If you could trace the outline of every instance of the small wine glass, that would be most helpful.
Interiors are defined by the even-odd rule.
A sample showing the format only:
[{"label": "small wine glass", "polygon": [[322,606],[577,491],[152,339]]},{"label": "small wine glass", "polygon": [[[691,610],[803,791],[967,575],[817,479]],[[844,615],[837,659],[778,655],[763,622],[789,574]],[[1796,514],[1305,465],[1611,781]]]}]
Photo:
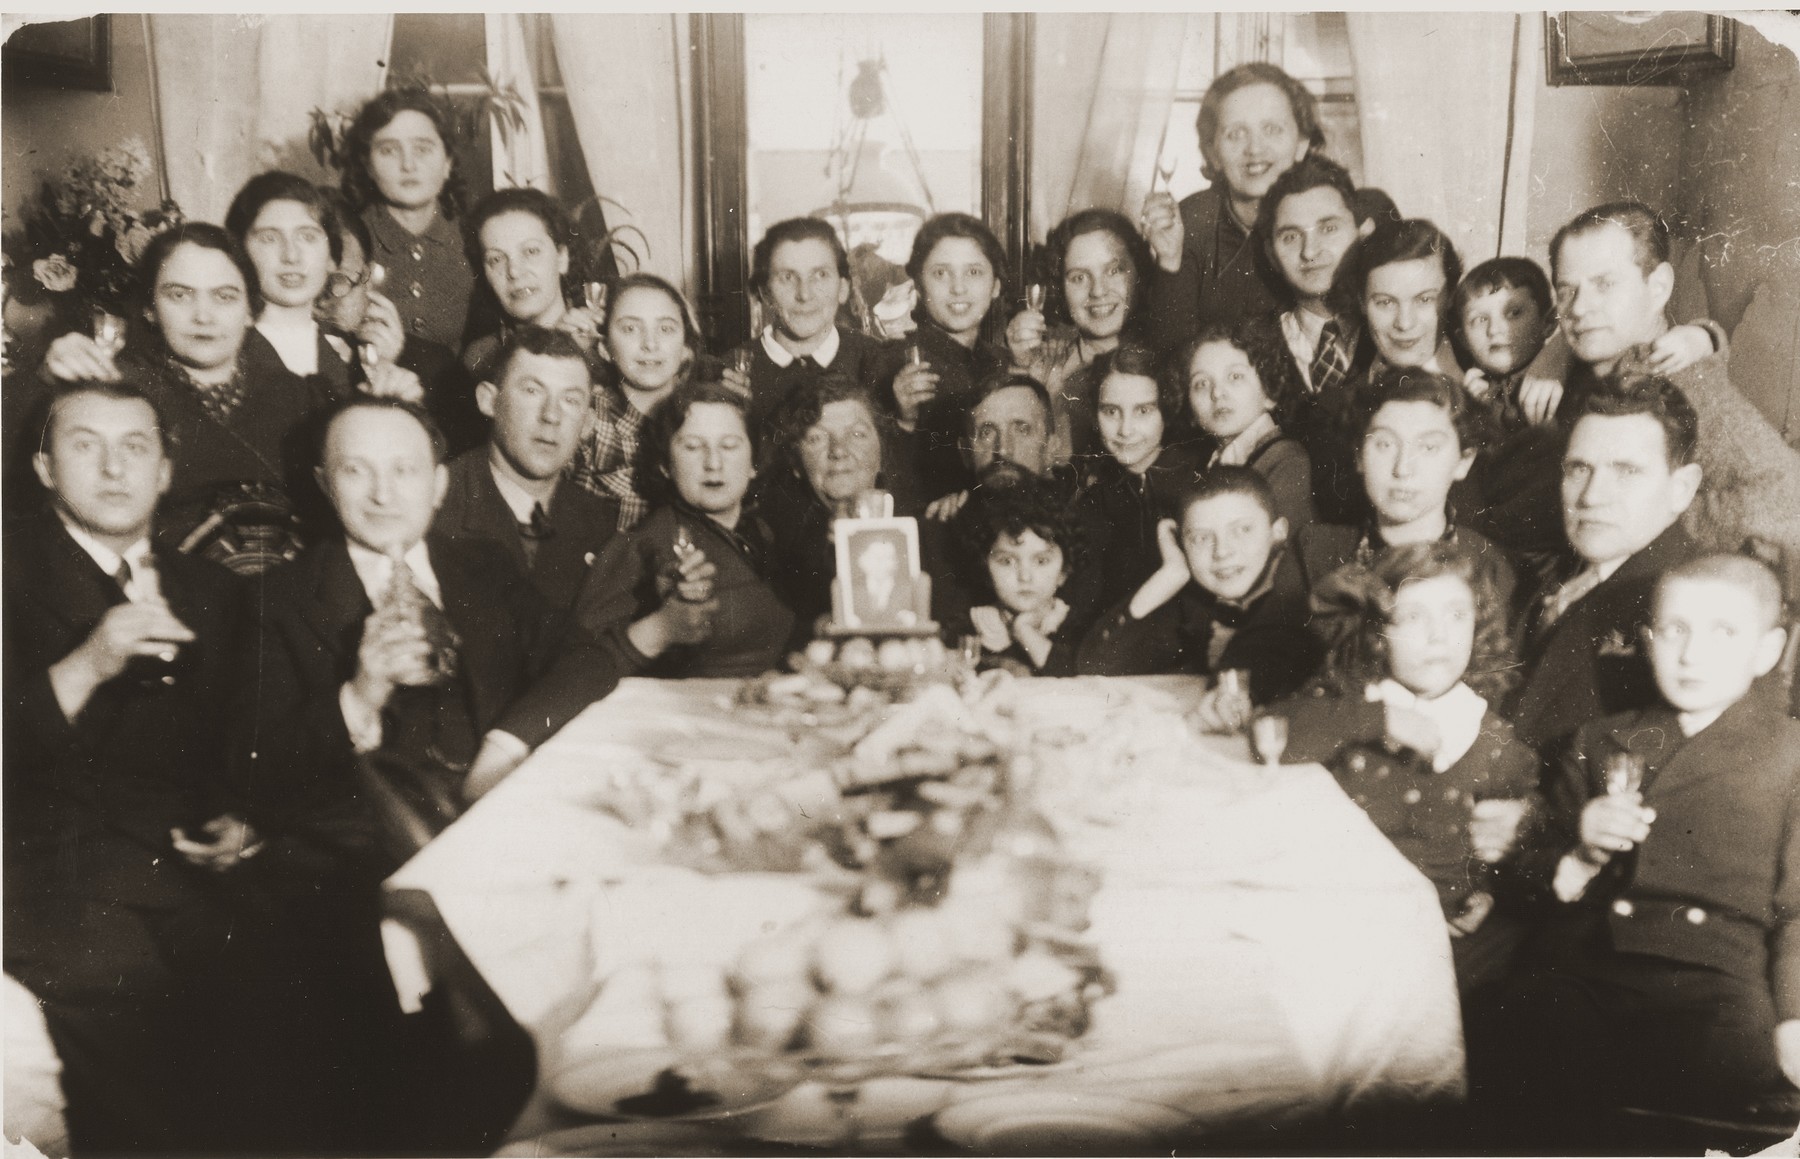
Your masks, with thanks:
[{"label": "small wine glass", "polygon": [[123,348],[126,342],[126,324],[124,319],[101,308],[95,308],[92,315],[93,337],[97,345],[110,357],[116,356]]},{"label": "small wine glass", "polygon": [[1606,793],[1611,796],[1629,796],[1640,791],[1646,770],[1644,758],[1639,754],[1628,752],[1617,752],[1607,755],[1603,765],[1603,774]]},{"label": "small wine glass", "polygon": [[371,262],[367,270],[367,283],[371,289],[378,292],[382,290],[386,282],[388,273],[384,265],[378,262]]},{"label": "small wine glass", "polygon": [[1042,312],[1046,299],[1046,287],[1040,283],[1032,283],[1027,286],[1026,293],[1026,303],[1029,310],[1036,312]]},{"label": "small wine glass", "polygon": [[732,368],[740,374],[748,376],[752,369],[754,358],[754,351],[748,346],[742,346],[732,350],[731,361]]},{"label": "small wine glass", "polygon": [[685,561],[697,548],[689,533],[687,526],[683,523],[677,523],[676,534],[673,543],[673,551],[678,561]]},{"label": "small wine glass", "polygon": [[381,362],[381,355],[378,347],[372,342],[362,342],[358,348],[359,361],[365,372],[371,371]]},{"label": "small wine glass", "polygon": [[1237,697],[1247,696],[1249,686],[1247,669],[1227,669],[1218,672],[1217,687],[1221,693]]},{"label": "small wine glass", "polygon": [[1273,714],[1266,714],[1254,718],[1251,725],[1251,739],[1256,752],[1266,765],[1272,768],[1278,765],[1288,743],[1288,721],[1286,717]]},{"label": "small wine glass", "polygon": [[957,643],[957,654],[966,671],[972,674],[978,667],[982,653],[981,639],[979,635],[966,634],[959,636]]},{"label": "small wine glass", "polygon": [[923,364],[924,360],[923,353],[918,344],[913,343],[906,346],[906,362],[909,367],[917,367]]},{"label": "small wine glass", "polygon": [[588,281],[583,284],[583,299],[585,307],[595,316],[596,322],[602,317],[606,308],[608,294],[606,283],[599,281]]}]

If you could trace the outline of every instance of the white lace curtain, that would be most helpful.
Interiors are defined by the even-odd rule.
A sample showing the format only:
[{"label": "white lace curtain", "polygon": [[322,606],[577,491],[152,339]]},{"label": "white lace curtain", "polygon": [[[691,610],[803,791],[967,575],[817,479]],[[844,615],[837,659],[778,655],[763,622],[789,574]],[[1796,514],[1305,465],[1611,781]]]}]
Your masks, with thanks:
[{"label": "white lace curtain", "polygon": [[686,16],[673,14],[631,15],[557,13],[552,17],[555,47],[575,124],[594,189],[607,199],[603,208],[609,228],[636,226],[649,244],[643,267],[670,279],[692,295],[697,270],[691,227],[693,195],[688,156],[691,78]]},{"label": "white lace curtain", "polygon": [[1188,17],[1180,14],[1040,14],[1036,17],[1030,225],[1032,239],[1039,242],[1067,214],[1089,207],[1117,208],[1135,221],[1150,186],[1170,112]]},{"label": "white lace curtain", "polygon": [[1448,233],[1468,267],[1501,253],[1524,254],[1534,99],[1542,66],[1541,19],[1537,14],[1487,13],[1351,13],[1347,15],[1367,183],[1385,189],[1405,216],[1431,219]]},{"label": "white lace curtain", "polygon": [[298,15],[238,17],[160,14],[149,17],[160,134],[170,193],[192,220],[220,221],[237,189],[253,174],[272,167],[286,168],[320,180],[327,175],[314,163],[306,143],[312,108],[349,112],[383,86],[393,23],[392,15]]}]

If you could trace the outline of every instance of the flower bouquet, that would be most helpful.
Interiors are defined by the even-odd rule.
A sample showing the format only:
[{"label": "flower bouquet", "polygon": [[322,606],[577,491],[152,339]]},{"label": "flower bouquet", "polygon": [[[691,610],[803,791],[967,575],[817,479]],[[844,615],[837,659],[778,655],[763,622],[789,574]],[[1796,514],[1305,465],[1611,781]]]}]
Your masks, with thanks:
[{"label": "flower bouquet", "polygon": [[77,161],[57,177],[46,179],[34,199],[23,208],[21,226],[6,238],[10,291],[26,302],[48,302],[56,307],[66,325],[87,330],[93,310],[126,317],[137,298],[135,266],[150,241],[159,233],[184,221],[180,207],[167,197],[151,202],[155,184],[149,152],[142,141],[135,138]]}]

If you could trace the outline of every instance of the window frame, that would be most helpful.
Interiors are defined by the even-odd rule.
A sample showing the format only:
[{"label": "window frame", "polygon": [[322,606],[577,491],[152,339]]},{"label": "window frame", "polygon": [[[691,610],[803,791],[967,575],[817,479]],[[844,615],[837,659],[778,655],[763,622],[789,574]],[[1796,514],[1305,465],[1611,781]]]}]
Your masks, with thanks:
[{"label": "window frame", "polygon": [[[690,16],[693,74],[695,172],[701,174],[698,194],[696,307],[704,329],[721,350],[735,346],[750,338],[747,119],[745,28],[743,13],[695,13]],[[1012,284],[1021,285],[1026,247],[1026,207],[1029,195],[1032,56],[1032,16],[1028,13],[984,14],[980,207],[984,218],[1007,248]]]}]

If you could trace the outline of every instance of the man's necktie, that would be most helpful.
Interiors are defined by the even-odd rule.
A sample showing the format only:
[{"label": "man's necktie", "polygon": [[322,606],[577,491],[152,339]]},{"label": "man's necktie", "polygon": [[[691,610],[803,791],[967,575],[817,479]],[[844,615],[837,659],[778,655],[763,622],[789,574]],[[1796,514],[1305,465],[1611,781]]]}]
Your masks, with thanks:
[{"label": "man's necktie", "polygon": [[427,640],[432,646],[427,679],[430,683],[446,682],[455,676],[458,666],[459,637],[445,613],[420,587],[412,570],[403,559],[395,558],[389,598],[399,605],[403,614],[416,615]]},{"label": "man's necktie", "polygon": [[1351,354],[1338,319],[1334,318],[1327,321],[1321,331],[1319,340],[1308,372],[1314,391],[1323,393],[1330,391],[1341,385],[1349,377]]},{"label": "man's necktie", "polygon": [[528,565],[533,564],[540,544],[554,535],[554,530],[549,523],[543,503],[535,503],[528,521],[520,521],[517,526]]},{"label": "man's necktie", "polygon": [[111,575],[127,598],[131,598],[134,575],[133,570],[129,561],[121,558],[118,568]]}]

